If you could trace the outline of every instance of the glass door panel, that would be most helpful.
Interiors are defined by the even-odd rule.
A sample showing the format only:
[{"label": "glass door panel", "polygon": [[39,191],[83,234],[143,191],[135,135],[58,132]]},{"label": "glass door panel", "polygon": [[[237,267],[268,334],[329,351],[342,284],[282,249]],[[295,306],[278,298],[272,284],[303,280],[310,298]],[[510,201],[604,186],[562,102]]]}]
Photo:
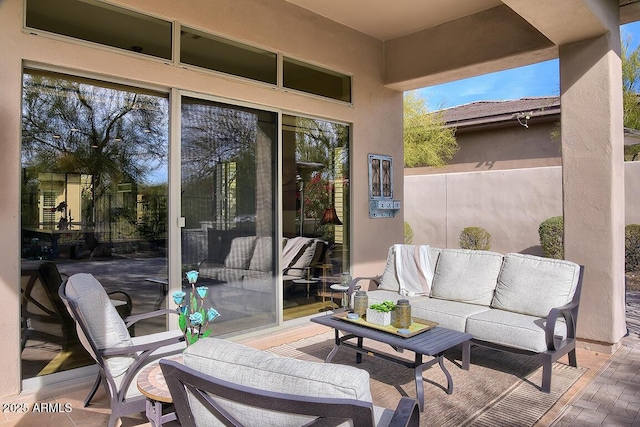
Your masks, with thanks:
[{"label": "glass door panel", "polygon": [[[205,300],[205,309],[214,308],[221,314],[209,326],[213,335],[221,335],[263,327],[277,323],[276,309],[277,305],[276,245],[279,239],[275,239],[276,219],[274,208],[276,183],[277,113],[235,106],[191,97],[182,97],[181,116],[181,212],[186,221],[181,236],[183,278],[190,271],[198,271],[197,286],[206,286],[208,290]],[[183,290],[189,295],[191,286],[183,279]]]},{"label": "glass door panel", "polygon": [[282,148],[283,192],[282,198],[284,246],[283,251],[283,291],[284,321],[340,307],[343,295],[341,291],[332,291],[331,285],[341,283],[349,274],[350,263],[349,248],[349,167],[350,163],[349,140],[349,126],[324,120],[283,115]]},{"label": "glass door panel", "polygon": [[[74,322],[58,297],[58,288],[64,277],[79,273],[91,273],[111,295],[121,316],[147,312],[166,306],[165,284],[167,279],[168,121],[168,94],[67,75],[25,69],[23,80],[22,133],[21,233],[22,241],[21,282],[22,374],[25,379],[59,372],[93,363],[92,359],[79,342]],[[130,330],[131,335],[141,335],[166,330],[166,318],[162,316],[138,322]]]}]

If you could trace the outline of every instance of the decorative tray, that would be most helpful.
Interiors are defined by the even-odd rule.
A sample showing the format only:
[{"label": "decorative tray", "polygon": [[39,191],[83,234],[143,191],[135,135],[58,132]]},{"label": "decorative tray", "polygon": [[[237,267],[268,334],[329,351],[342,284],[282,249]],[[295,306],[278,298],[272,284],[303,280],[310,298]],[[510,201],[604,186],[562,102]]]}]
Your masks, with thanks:
[{"label": "decorative tray", "polygon": [[350,313],[344,312],[333,314],[333,317],[342,320],[352,323],[390,333],[400,337],[408,338],[429,330],[437,326],[437,322],[430,321],[413,317],[411,325],[405,329],[399,329],[391,325],[383,326],[368,322],[364,318],[360,317],[356,319],[351,319],[346,316]]}]

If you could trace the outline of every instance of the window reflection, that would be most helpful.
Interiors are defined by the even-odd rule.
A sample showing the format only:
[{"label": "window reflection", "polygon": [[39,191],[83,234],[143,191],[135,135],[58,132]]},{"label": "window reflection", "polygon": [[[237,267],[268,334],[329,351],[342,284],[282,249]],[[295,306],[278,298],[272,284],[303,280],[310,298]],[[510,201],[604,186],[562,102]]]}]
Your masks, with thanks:
[{"label": "window reflection", "polygon": [[[349,251],[349,126],[317,119],[289,116],[283,116],[283,232],[287,242],[284,247],[283,264],[287,262],[289,242],[300,242],[302,238],[316,243],[309,243],[300,256],[292,254],[293,264],[284,266],[284,293],[285,319],[315,314],[320,310],[335,308],[341,304],[341,292],[331,292],[330,286],[343,280],[342,273],[348,274],[350,266]],[[308,305],[307,309],[300,308]]]},{"label": "window reflection", "polygon": [[181,193],[182,215],[185,219],[185,226],[182,230],[182,257],[183,273],[191,269],[199,271],[198,285],[209,287],[207,307],[215,307],[221,315],[212,326],[212,335],[221,335],[273,325],[276,321],[277,282],[274,269],[276,248],[274,207],[276,175],[275,161],[277,117],[275,113],[186,97],[182,97],[182,125],[181,158],[182,184]]},{"label": "window reflection", "polygon": [[[22,168],[22,302],[23,348],[22,357],[23,377],[27,378],[82,366],[91,361],[77,341],[75,330],[67,327],[68,315],[57,299],[57,288],[65,276],[81,272],[94,274],[108,292],[119,291],[121,302],[114,303],[122,314],[147,312],[165,305],[164,285],[167,275],[166,249],[167,213],[168,97],[164,94],[52,73],[25,71],[23,81]],[[137,323],[138,332],[145,333],[165,330],[165,319],[157,318],[152,321]]]}]

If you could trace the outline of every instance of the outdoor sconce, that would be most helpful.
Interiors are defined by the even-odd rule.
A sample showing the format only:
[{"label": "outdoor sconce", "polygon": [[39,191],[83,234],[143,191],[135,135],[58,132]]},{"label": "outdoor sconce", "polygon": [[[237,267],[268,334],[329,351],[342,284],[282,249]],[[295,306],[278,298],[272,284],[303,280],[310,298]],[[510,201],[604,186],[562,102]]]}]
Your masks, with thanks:
[{"label": "outdoor sconce", "polygon": [[369,179],[369,218],[385,218],[394,217],[401,208],[401,201],[397,200],[393,200],[393,172],[392,157],[388,156],[369,154],[368,157]]}]

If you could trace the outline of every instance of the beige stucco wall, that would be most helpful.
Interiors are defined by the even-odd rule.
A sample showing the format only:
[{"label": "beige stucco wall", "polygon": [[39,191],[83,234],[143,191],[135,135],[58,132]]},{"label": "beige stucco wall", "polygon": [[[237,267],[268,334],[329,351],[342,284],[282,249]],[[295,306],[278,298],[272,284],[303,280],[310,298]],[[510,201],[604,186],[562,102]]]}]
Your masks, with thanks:
[{"label": "beige stucco wall", "polygon": [[[448,174],[412,175],[405,176],[405,221],[411,225],[414,233],[413,244],[427,244],[438,247],[457,248],[460,231],[466,226],[481,226],[492,234],[492,250],[503,253],[516,252],[542,254],[539,244],[538,229],[541,222],[552,216],[562,215],[562,180],[560,167],[543,167],[511,170]],[[640,162],[625,162],[625,224],[640,224]]]},{"label": "beige stucco wall", "polygon": [[[339,71],[353,75],[353,105],[342,104],[197,70],[183,68],[165,61],[147,59],[142,56],[28,33],[22,30],[23,0],[0,1],[0,37],[4,52],[0,59],[0,143],[3,154],[0,158],[1,194],[5,209],[0,210],[3,243],[0,247],[0,295],[5,303],[0,315],[0,338],[5,344],[0,360],[0,396],[15,394],[19,389],[20,356],[19,345],[19,268],[20,214],[19,210],[21,73],[23,64],[46,67],[75,74],[167,89],[173,88],[265,106],[289,113],[314,116],[352,124],[352,170],[351,183],[352,253],[353,275],[380,272],[388,246],[402,238],[402,216],[385,220],[369,220],[367,209],[367,153],[395,155],[401,165],[402,141],[402,93],[383,87],[383,47],[381,42],[306,11],[289,3],[278,0],[204,0],[185,3],[172,0],[122,0],[112,2],[166,19],[179,21],[199,29],[271,49]],[[403,191],[402,167],[394,170],[395,193],[401,200]],[[170,253],[175,256],[175,247],[170,241]]]},{"label": "beige stucco wall", "polygon": [[405,169],[405,175],[421,175],[429,173],[442,173],[513,169],[561,165],[561,157],[560,142],[552,139],[552,132],[556,127],[556,121],[530,123],[529,129],[522,126],[501,127],[464,132],[459,130],[455,136],[459,149],[448,165],[440,168],[425,167]]}]

